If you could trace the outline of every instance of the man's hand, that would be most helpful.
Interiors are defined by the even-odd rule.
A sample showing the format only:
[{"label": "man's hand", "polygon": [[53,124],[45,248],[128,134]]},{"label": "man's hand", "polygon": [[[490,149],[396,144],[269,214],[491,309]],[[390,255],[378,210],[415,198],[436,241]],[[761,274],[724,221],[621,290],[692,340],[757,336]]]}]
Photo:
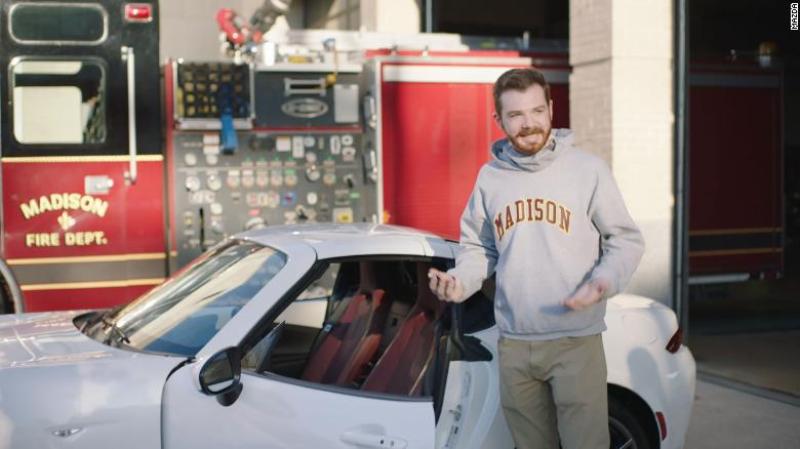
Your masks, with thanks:
[{"label": "man's hand", "polygon": [[428,276],[430,280],[429,286],[432,291],[440,300],[448,302],[459,303],[465,301],[463,284],[456,278],[436,269],[431,268],[428,273]]},{"label": "man's hand", "polygon": [[596,279],[585,283],[570,297],[563,302],[565,306],[573,310],[581,310],[587,308],[600,301],[604,292],[608,289],[608,285],[607,281],[600,279]]}]

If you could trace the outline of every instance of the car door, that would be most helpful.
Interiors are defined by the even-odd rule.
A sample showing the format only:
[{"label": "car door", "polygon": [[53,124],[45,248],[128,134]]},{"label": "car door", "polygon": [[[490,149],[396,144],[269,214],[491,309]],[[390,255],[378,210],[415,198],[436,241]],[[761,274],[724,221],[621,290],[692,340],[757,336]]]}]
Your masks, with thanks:
[{"label": "car door", "polygon": [[[326,272],[330,264],[319,264],[313,268],[299,266],[297,252],[288,250],[288,264],[266,289],[267,297],[254,299],[199,353],[197,359],[176,370],[167,381],[163,395],[163,445],[165,449],[237,447],[280,448],[297,447],[352,448],[431,448],[434,444],[435,422],[433,397],[398,396],[318,383],[268,372],[242,371],[240,379],[241,391],[230,405],[224,406],[220,396],[208,395],[201,390],[199,378],[203,365],[226,347],[237,346],[251,340],[264,321],[279,323],[285,333],[307,326],[315,303],[313,298],[306,299],[297,289],[307,287]],[[302,321],[280,312],[287,302],[297,303],[296,311],[304,310]],[[308,274],[292,283],[285,283],[277,277],[285,273],[300,273],[300,269]],[[322,327],[322,318],[313,326]]]},{"label": "car door", "polygon": [[243,448],[280,448],[301,447],[338,448],[401,448],[414,449],[431,448],[434,444],[434,417],[433,404],[430,398],[412,399],[386,396],[344,393],[342,388],[313,385],[300,381],[292,381],[267,374],[263,375],[243,373],[241,378],[242,390],[238,400],[228,407],[220,405],[215,397],[206,395],[198,389],[194,366],[186,365],[171,376],[164,391],[163,438],[165,449],[238,447]]}]

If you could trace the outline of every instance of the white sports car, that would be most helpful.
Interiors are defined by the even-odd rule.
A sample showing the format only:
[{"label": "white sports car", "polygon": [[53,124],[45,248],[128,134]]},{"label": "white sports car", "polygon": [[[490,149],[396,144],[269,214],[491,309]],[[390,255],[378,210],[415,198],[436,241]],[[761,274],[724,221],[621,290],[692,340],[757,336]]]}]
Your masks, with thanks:
[{"label": "white sports car", "polygon": [[[514,445],[499,405],[496,340],[489,285],[461,305],[449,307],[435,299],[426,285],[428,267],[450,267],[459,245],[420,231],[381,225],[311,225],[269,228],[242,234],[211,249],[169,280],[128,305],[109,311],[43,313],[0,317],[0,447],[21,448],[363,448],[512,449]],[[607,354],[612,446],[616,448],[678,448],[684,444],[695,387],[695,363],[688,349],[682,346],[674,312],[650,299],[621,294],[609,301],[604,339]]]}]

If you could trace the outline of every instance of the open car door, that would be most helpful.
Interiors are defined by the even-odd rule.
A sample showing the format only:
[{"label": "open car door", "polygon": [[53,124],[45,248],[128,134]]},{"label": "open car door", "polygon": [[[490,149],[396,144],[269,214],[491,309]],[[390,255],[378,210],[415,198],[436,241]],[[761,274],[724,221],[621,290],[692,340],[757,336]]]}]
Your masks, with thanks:
[{"label": "open car door", "polygon": [[[185,448],[254,447],[263,448],[312,447],[331,448],[388,448],[431,449],[435,439],[434,395],[406,395],[392,390],[393,384],[384,384],[382,376],[367,377],[361,389],[352,382],[323,383],[315,376],[289,377],[282,369],[272,372],[265,369],[285,368],[284,363],[276,364],[297,359],[297,350],[288,360],[286,349],[296,348],[292,341],[305,341],[306,332],[299,332],[300,327],[319,329],[322,336],[339,336],[336,326],[331,332],[323,332],[322,318],[314,320],[316,300],[297,299],[288,307],[262,319],[270,323],[267,333],[254,332],[258,337],[246,338],[254,344],[245,350],[247,355],[243,358],[239,347],[232,347],[184,366],[172,374],[168,380],[163,395],[163,442],[166,449]],[[386,363],[387,359],[400,360],[391,356],[392,350],[386,350],[384,362],[378,361],[371,373],[394,372]],[[315,351],[308,358],[314,366],[322,353]],[[355,299],[347,303],[350,310],[361,310]],[[345,313],[351,327],[359,320]],[[319,347],[327,351],[328,345],[322,343]],[[252,360],[248,358],[253,354],[259,354]],[[407,318],[407,324],[416,322]],[[409,345],[398,345],[402,349]]]},{"label": "open car door", "polygon": [[436,374],[438,381],[436,403],[437,422],[435,449],[467,449],[478,448],[511,449],[515,446],[501,409],[499,391],[499,375],[496,362],[496,346],[492,343],[498,338],[494,324],[492,302],[480,291],[464,303],[452,305],[448,312],[451,322],[441,352],[439,365],[444,372]]},{"label": "open car door", "polygon": [[337,448],[386,448],[429,449],[434,443],[434,412],[431,398],[403,398],[386,395],[373,395],[290,379],[274,375],[242,373],[241,378],[241,394],[231,406],[222,406],[214,396],[209,396],[198,390],[192,365],[187,365],[171,376],[164,393],[163,441],[165,449],[238,447],[243,448],[279,448],[302,447]]},{"label": "open car door", "polygon": [[[273,448],[296,447],[356,448],[426,448],[505,447],[492,445],[499,435],[508,434],[504,421],[498,421],[497,376],[492,360],[494,356],[478,337],[462,335],[461,306],[445,309],[424,284],[417,284],[416,300],[395,332],[388,345],[363,381],[330,383],[312,376],[290,377],[289,371],[263,368],[260,360],[283,361],[282,347],[299,335],[295,330],[302,324],[309,328],[324,328],[321,318],[311,320],[313,303],[303,299],[295,300],[286,308],[268,315],[261,320],[272,324],[248,339],[253,345],[244,344],[248,356],[242,357],[239,347],[232,347],[182,367],[169,378],[164,393],[164,448],[245,447]],[[424,279],[428,265],[416,264],[417,278]],[[309,365],[315,365],[320,353],[312,351]],[[337,335],[338,324],[334,326],[325,336]],[[358,309],[354,298],[346,309]],[[249,360],[249,354],[260,354],[253,360]],[[480,310],[477,315],[486,315],[486,310]],[[329,347],[323,342],[318,348]]]}]

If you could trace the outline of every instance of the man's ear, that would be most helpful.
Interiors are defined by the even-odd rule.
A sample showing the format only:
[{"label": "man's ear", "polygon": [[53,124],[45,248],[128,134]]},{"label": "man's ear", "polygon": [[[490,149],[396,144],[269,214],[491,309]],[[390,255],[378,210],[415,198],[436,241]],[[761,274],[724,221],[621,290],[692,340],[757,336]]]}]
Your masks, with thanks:
[{"label": "man's ear", "polygon": [[549,102],[549,108],[550,120],[552,123],[554,111],[554,104],[552,99],[550,99]]},{"label": "man's ear", "polygon": [[492,114],[492,117],[499,128],[503,129],[502,120],[500,114],[496,111],[495,110]]}]

